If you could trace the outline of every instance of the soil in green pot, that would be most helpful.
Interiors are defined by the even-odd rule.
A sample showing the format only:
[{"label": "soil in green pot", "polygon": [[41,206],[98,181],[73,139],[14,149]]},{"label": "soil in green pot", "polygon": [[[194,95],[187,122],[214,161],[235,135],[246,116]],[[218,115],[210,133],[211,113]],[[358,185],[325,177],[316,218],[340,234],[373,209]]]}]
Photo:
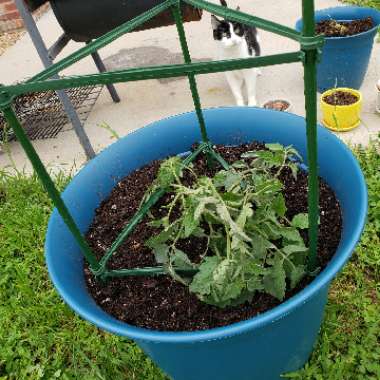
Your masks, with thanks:
[{"label": "soil in green pot", "polygon": [[343,106],[344,105],[349,105],[353,104],[357,102],[359,98],[356,95],[349,92],[341,91],[336,91],[332,93],[332,94],[324,96],[323,99],[325,102],[331,105]]},{"label": "soil in green pot", "polygon": [[374,23],[372,18],[368,16],[368,18],[356,20],[348,21],[341,21],[332,19],[319,21],[316,25],[316,34],[321,34],[327,37],[341,37],[350,36],[362,33],[368,31],[374,27]]},{"label": "soil in green pot", "polygon": [[[226,325],[251,318],[282,303],[271,295],[257,292],[252,301],[240,305],[221,308],[201,302],[194,294],[190,293],[187,287],[167,276],[145,277],[112,278],[105,283],[96,280],[86,265],[84,271],[86,283],[90,294],[102,309],[119,320],[137,326],[164,331],[183,331],[202,330]],[[109,198],[102,202],[98,209],[87,235],[88,242],[99,259],[101,258],[136,211],[144,194],[155,178],[161,161],[155,161],[133,172],[121,181],[113,190]],[[326,266],[335,252],[340,241],[342,224],[340,207],[332,189],[320,178],[320,217],[318,251],[318,259],[321,270]],[[145,244],[146,240],[157,233],[157,228],[148,225],[150,219],[146,216],[107,264],[110,269],[130,268],[157,265],[153,253]],[[286,217],[290,219],[296,214],[307,212],[307,173],[301,170],[295,180],[290,170],[284,170],[279,177],[284,184],[283,193],[287,208]],[[254,142],[236,147],[217,146],[216,149],[229,164],[239,160],[242,153],[253,150],[265,150],[264,144]],[[193,262],[198,262],[206,247],[205,238],[195,238],[181,240],[179,248],[186,253]],[[213,176],[220,167],[209,169],[204,155],[199,155],[194,163],[193,170],[198,174]],[[169,192],[150,210],[154,216],[159,217],[163,212],[162,206],[169,203],[172,196]],[[286,293],[285,300],[302,289],[314,279],[306,276],[296,288]],[[187,171],[182,180],[189,185],[192,181],[192,176]],[[308,244],[307,230],[301,230],[303,241]]]}]

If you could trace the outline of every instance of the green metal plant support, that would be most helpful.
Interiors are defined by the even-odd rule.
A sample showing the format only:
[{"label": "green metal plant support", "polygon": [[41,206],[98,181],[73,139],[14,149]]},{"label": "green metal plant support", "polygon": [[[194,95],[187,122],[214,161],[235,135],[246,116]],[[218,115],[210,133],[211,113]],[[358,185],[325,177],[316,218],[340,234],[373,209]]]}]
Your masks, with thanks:
[{"label": "green metal plant support", "polygon": [[[307,149],[309,172],[308,208],[309,218],[309,238],[310,252],[308,264],[310,272],[314,270],[317,264],[316,258],[318,235],[318,181],[317,148],[316,77],[316,66],[323,43],[323,36],[315,36],[314,0],[303,0],[302,5],[304,26],[302,33],[285,26],[202,0],[166,0],[148,11],[116,28],[48,68],[27,81],[16,85],[0,86],[0,109],[13,130],[32,164],[34,169],[64,221],[76,240],[93,273],[98,277],[104,279],[111,277],[132,276],[149,276],[167,274],[163,266],[114,270],[107,269],[107,263],[118,248],[155,203],[165,194],[166,189],[162,188],[158,189],[143,203],[138,211],[128,223],[101,260],[97,259],[80,231],[38,155],[23,129],[13,108],[13,102],[16,97],[27,93],[66,89],[76,87],[182,76],[187,76],[202,137],[202,141],[194,152],[183,160],[183,166],[187,166],[202,152],[211,160],[217,161],[225,170],[229,165],[213,148],[209,140],[196,81],[196,75],[303,61],[305,94]],[[300,43],[300,51],[259,57],[232,60],[192,63],[181,15],[181,1],[229,20],[260,28],[296,41]],[[185,63],[181,64],[138,68],[89,75],[54,78],[61,71],[86,57],[159,14],[170,8],[174,18]],[[181,271],[192,275],[194,270]]]}]

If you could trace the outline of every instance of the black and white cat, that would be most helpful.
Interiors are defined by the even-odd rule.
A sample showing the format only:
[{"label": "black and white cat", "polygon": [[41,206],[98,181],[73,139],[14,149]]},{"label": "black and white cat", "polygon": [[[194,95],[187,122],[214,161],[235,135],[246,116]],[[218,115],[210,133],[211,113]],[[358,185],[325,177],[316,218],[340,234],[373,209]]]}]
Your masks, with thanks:
[{"label": "black and white cat", "polygon": [[[261,52],[257,29],[254,27],[247,26],[239,23],[219,19],[215,16],[211,14],[211,20],[214,39],[218,42],[219,52],[219,59],[225,60],[230,59],[246,58],[254,56],[259,56]],[[256,89],[257,76],[260,75],[260,70],[253,68],[251,69],[245,69],[226,72],[226,77],[234,97],[238,106],[243,106],[246,104],[244,99],[243,88],[246,87],[247,94],[248,106],[257,106]],[[225,0],[220,0],[221,5],[228,7]]]}]

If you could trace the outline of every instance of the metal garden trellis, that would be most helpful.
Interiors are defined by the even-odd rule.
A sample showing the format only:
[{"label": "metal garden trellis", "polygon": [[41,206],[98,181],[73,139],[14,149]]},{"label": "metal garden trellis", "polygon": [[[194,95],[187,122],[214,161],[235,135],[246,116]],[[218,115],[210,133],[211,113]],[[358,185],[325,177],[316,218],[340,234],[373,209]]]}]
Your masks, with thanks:
[{"label": "metal garden trellis", "polygon": [[[160,189],[153,193],[137,212],[113,243],[102,259],[98,261],[85,240],[38,155],[24,131],[12,107],[15,97],[26,93],[53,90],[60,90],[91,85],[110,84],[122,82],[183,76],[187,75],[202,136],[202,141],[198,148],[182,162],[186,166],[202,151],[211,158],[219,162],[224,168],[228,167],[227,163],[214,151],[208,137],[195,77],[196,75],[279,64],[298,62],[303,62],[305,95],[307,148],[309,176],[308,183],[309,243],[309,270],[315,270],[318,233],[318,172],[317,163],[316,66],[324,40],[323,36],[315,36],[314,0],[302,0],[303,28],[302,34],[285,26],[202,0],[166,0],[155,7],[118,27],[46,69],[24,83],[0,87],[0,109],[11,126],[55,206],[78,243],[94,274],[101,278],[120,276],[156,275],[166,273],[163,267],[154,267],[113,270],[107,270],[107,262],[123,241],[149,210],[165,192],[165,189]],[[301,47],[299,51],[281,54],[232,60],[192,63],[187,43],[181,15],[181,2],[191,5],[232,21],[254,26],[299,42]],[[59,78],[54,77],[66,68],[103,47],[167,9],[171,9],[175,21],[184,58],[184,64],[139,68],[72,77]]]}]

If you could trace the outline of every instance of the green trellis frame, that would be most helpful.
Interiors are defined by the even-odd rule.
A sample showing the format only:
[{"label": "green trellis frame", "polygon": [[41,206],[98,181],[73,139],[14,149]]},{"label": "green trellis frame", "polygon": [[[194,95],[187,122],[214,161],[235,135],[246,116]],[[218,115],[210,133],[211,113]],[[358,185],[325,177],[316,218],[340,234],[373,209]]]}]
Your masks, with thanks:
[{"label": "green trellis frame", "polygon": [[[148,211],[161,197],[166,189],[159,189],[146,201],[130,221],[101,260],[97,260],[72,217],[47,171],[23,129],[12,107],[15,97],[26,93],[65,89],[76,87],[182,76],[188,77],[190,87],[202,137],[202,142],[196,150],[182,162],[185,167],[202,151],[211,159],[217,160],[224,168],[228,167],[227,163],[214,151],[208,137],[195,77],[196,75],[303,61],[304,69],[304,78],[306,117],[307,151],[309,170],[308,197],[309,229],[309,255],[308,266],[310,271],[316,268],[316,258],[318,231],[318,182],[317,157],[316,66],[324,40],[322,36],[315,36],[314,0],[302,0],[303,28],[302,34],[285,26],[202,0],[166,0],[148,11],[116,28],[43,71],[24,83],[8,86],[0,86],[0,109],[11,126],[45,188],[64,221],[78,243],[94,274],[102,278],[121,276],[156,275],[166,273],[162,267],[153,267],[113,270],[107,270],[107,261]],[[180,6],[182,2],[204,10],[226,19],[252,26],[292,39],[300,43],[300,50],[288,53],[232,60],[192,63],[182,21]],[[103,73],[54,79],[52,77],[71,65],[112,42],[167,9],[171,9],[176,25],[185,63],[181,64],[130,69]]]}]

